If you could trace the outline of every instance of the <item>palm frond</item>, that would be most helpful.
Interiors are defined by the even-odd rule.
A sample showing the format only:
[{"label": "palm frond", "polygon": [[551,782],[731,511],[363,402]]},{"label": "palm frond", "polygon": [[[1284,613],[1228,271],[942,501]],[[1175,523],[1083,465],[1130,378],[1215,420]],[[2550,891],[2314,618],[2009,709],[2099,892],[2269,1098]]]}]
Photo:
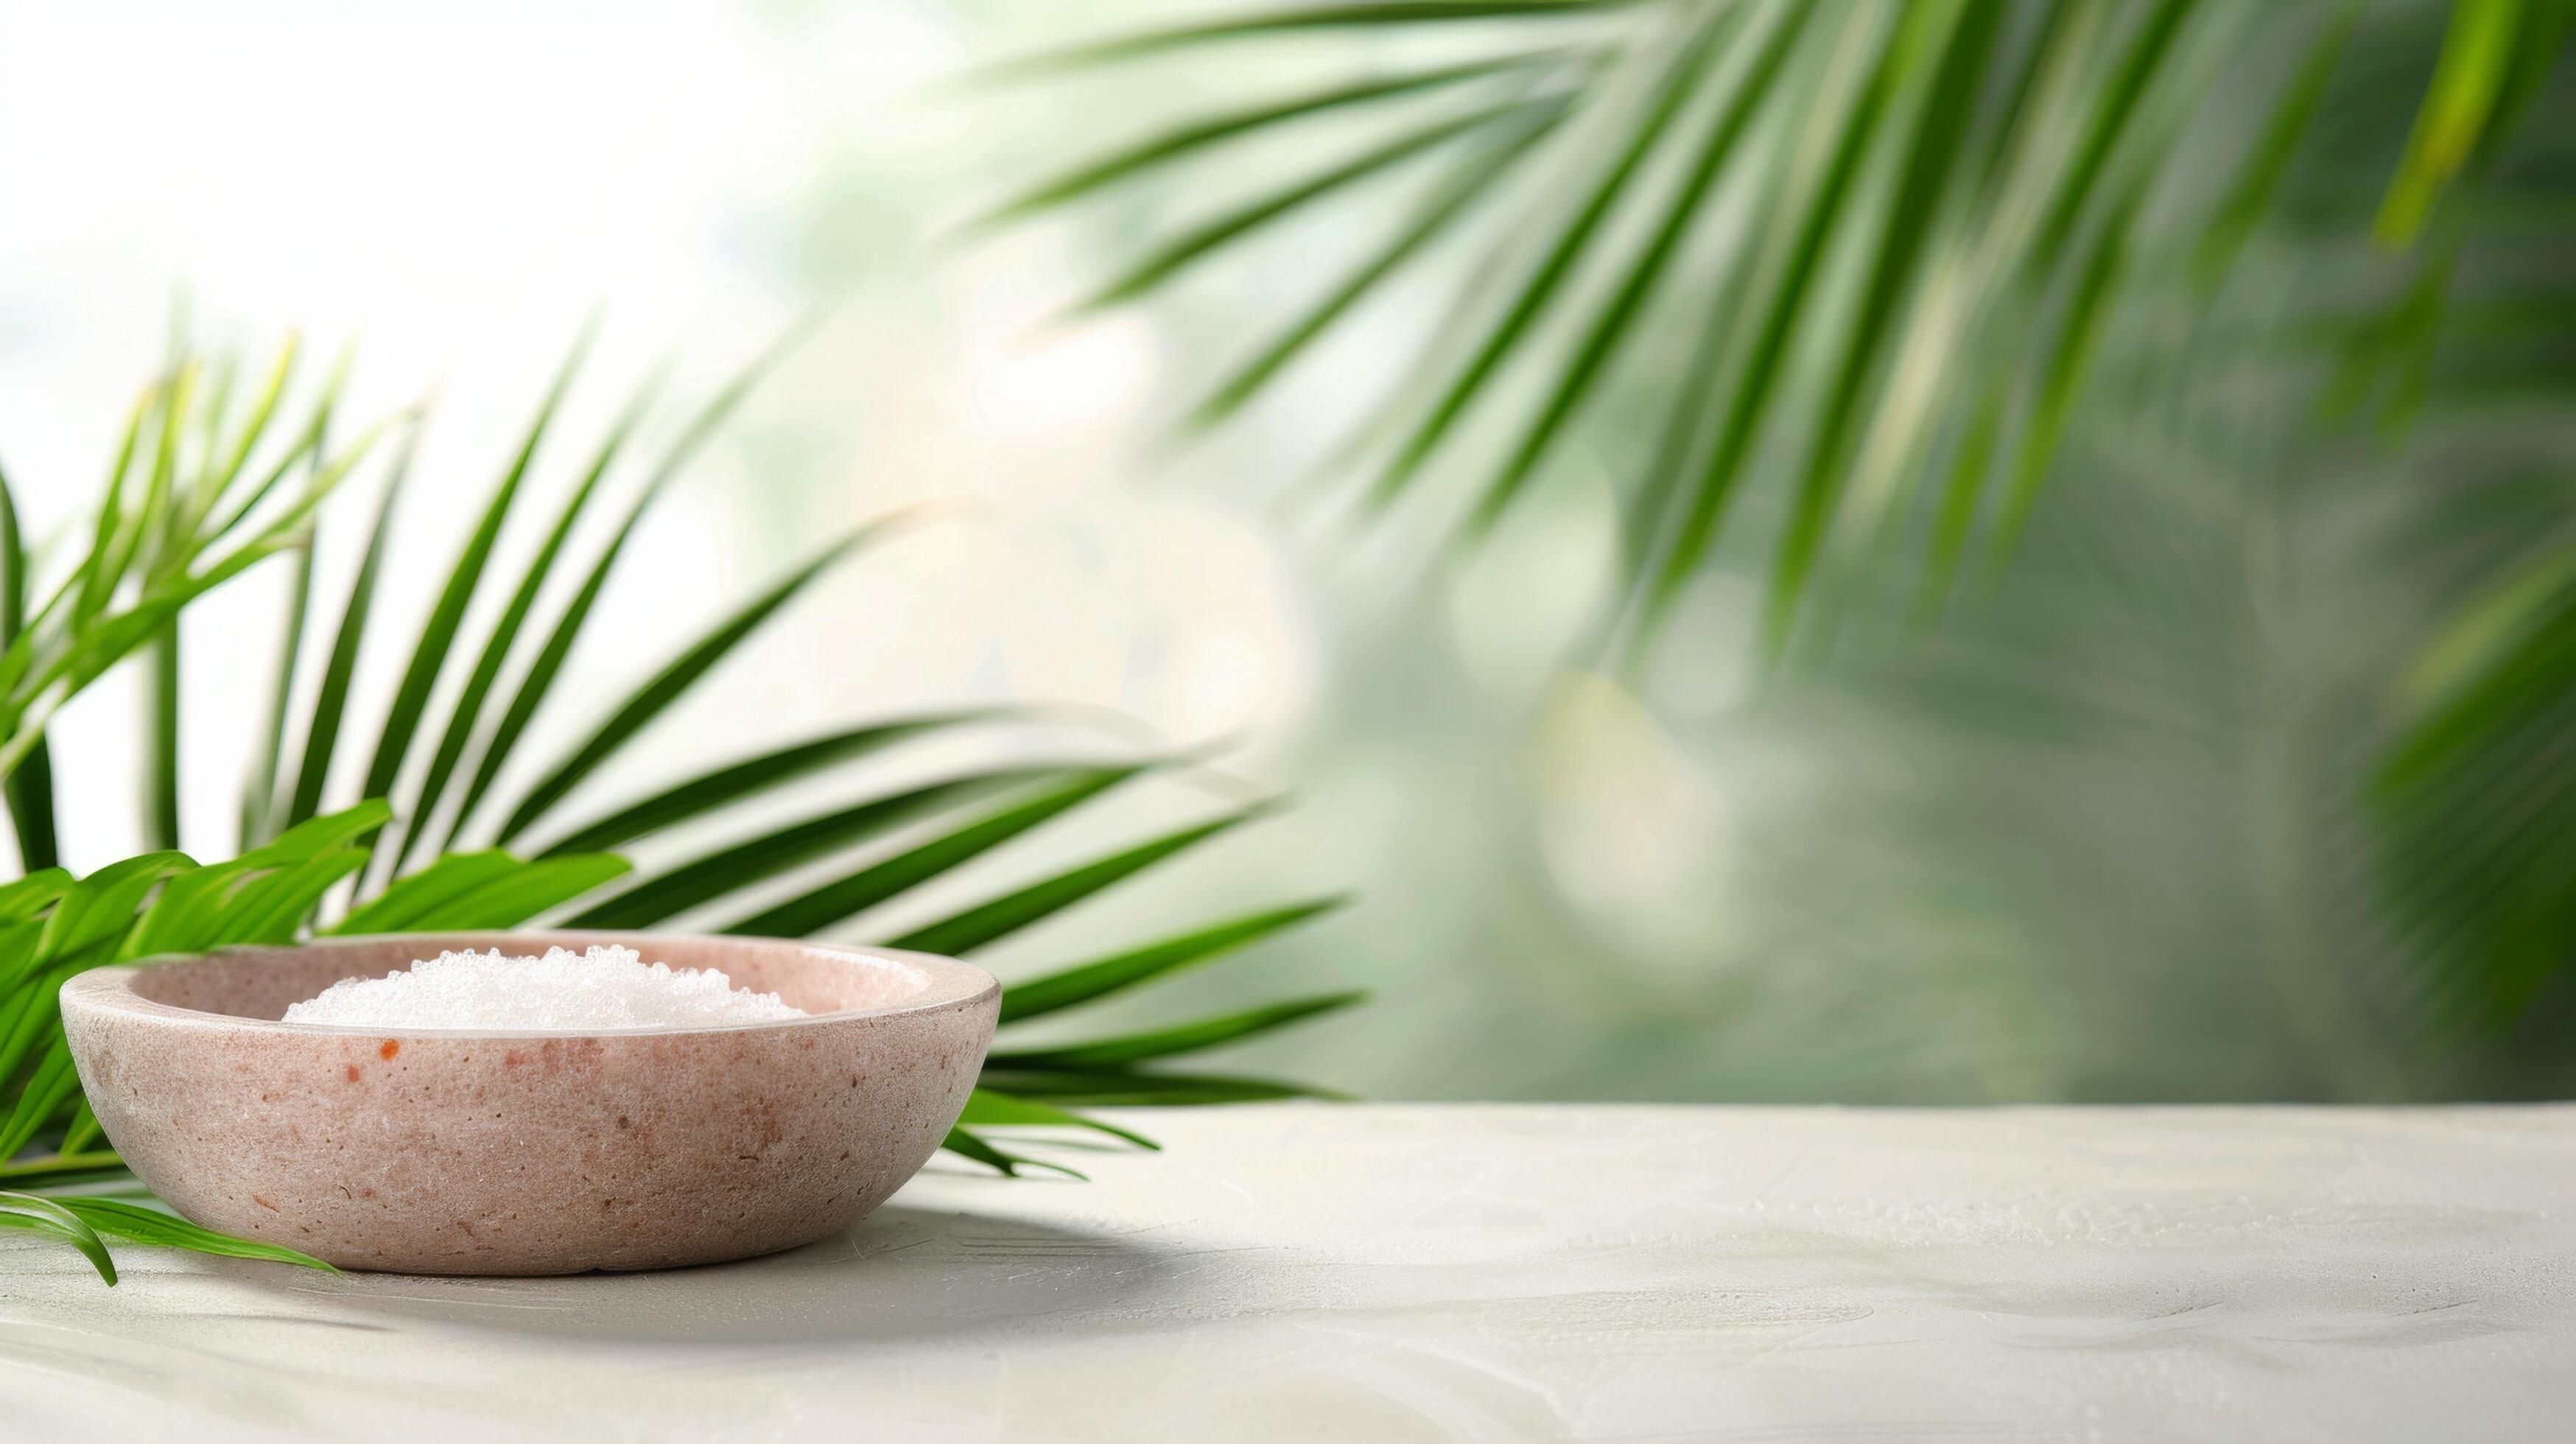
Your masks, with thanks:
[{"label": "palm frond", "polygon": [[959,1122],[959,1128],[988,1127],[1043,1127],[1082,1128],[1107,1134],[1151,1151],[1159,1151],[1159,1145],[1143,1135],[1046,1103],[1002,1094],[979,1088],[973,1092]]},{"label": "palm frond", "polygon": [[1110,63],[1130,61],[1211,43],[1279,35],[1432,23],[1568,19],[1635,4],[1640,0],[1368,0],[1357,4],[1313,4],[1262,11],[1204,23],[1175,26],[1050,51],[987,67],[979,77],[987,81],[1049,75]]},{"label": "palm frond", "polygon": [[1017,1177],[1023,1168],[1041,1168],[1078,1180],[1087,1181],[1088,1176],[1066,1165],[1005,1151],[961,1124],[951,1129],[941,1148],[989,1167],[1007,1177]]},{"label": "palm frond", "polygon": [[[528,564],[504,611],[495,621],[473,669],[453,705],[426,774],[413,796],[409,812],[415,823],[405,829],[397,868],[427,837],[447,783],[464,756],[485,704],[554,564],[581,515],[656,392],[656,383],[642,388],[602,442],[581,479],[558,512],[555,523]],[[564,850],[587,850],[582,844]]]},{"label": "palm frond", "polygon": [[[1543,397],[1475,492],[1460,534],[1471,541],[1517,505],[1566,436],[1597,410],[1604,377],[1661,314],[1705,317],[1704,360],[1689,367],[1662,445],[1631,474],[1630,654],[1645,657],[1684,590],[1711,567],[1734,499],[1786,455],[1788,501],[1767,582],[1766,641],[1783,654],[1806,593],[1855,569],[1819,567],[1826,553],[1874,553],[1898,526],[1921,473],[1944,476],[1927,566],[1944,568],[1983,531],[1998,554],[2009,548],[2087,392],[2092,353],[2131,292],[2172,268],[2140,263],[2141,217],[2164,214],[2170,154],[2250,26],[2306,26],[2301,62],[2285,75],[2227,71],[2229,88],[2264,87],[2277,99],[2234,184],[2194,226],[2202,285],[2211,286],[2251,233],[2328,91],[2358,20],[2349,6],[2321,24],[2188,0],[2109,8],[2054,0],[1935,0],[1910,6],[1638,0],[1619,5],[1309,5],[1215,19],[1075,46],[989,72],[1023,79],[1307,32],[1378,31],[1485,38],[1484,21],[1522,20],[1601,58],[1571,72],[1554,100],[1575,123],[1548,122],[1531,143],[1559,178],[1549,243],[1520,283],[1494,299],[1462,364],[1415,403],[1365,474],[1362,495],[1383,506],[1448,450],[1485,398],[1535,371]],[[2391,243],[2413,238],[2430,208],[2563,37],[2521,0],[2460,0],[2413,141],[2389,177],[2379,231]],[[1253,402],[1432,234],[1452,227],[1502,164],[1489,140],[1445,157],[1417,221],[1199,403],[1192,419],[1214,423]],[[1086,305],[1137,300],[1182,266],[1252,242],[1270,213],[1339,196],[1348,174],[1338,169],[1283,187],[1266,201],[1156,243]],[[1402,80],[1356,81],[1176,125],[1164,138],[1188,155],[1224,155],[1344,98],[1356,106]],[[993,216],[1022,220],[1148,179],[1162,157],[1151,142],[1015,193]],[[1812,425],[1776,416],[1812,360],[1824,376]],[[1709,237],[1721,198],[1748,187],[1756,220],[1728,239]],[[1490,221],[1479,270],[1505,263],[1530,226]],[[1405,72],[1425,83],[1512,57],[1472,52]],[[1603,244],[1614,215],[1656,215],[1629,254]],[[1378,156],[1409,157],[1431,139],[1394,121]],[[1992,515],[1972,504],[1996,454],[2007,459]],[[1717,252],[1704,274],[1667,274],[1694,243]],[[1713,117],[1705,140],[1673,139],[1693,110]],[[1795,130],[1807,132],[1786,165],[1764,159]],[[1757,292],[1749,320],[1734,298]]]},{"label": "palm frond", "polygon": [[109,1251],[93,1226],[59,1199],[18,1192],[0,1192],[0,1226],[39,1232],[69,1243],[87,1258],[107,1285],[114,1286],[118,1276]]},{"label": "palm frond", "polygon": [[866,545],[891,535],[907,518],[897,517],[868,524],[831,545],[712,628],[626,698],[595,731],[529,789],[499,828],[498,839],[507,842],[524,832],[697,683],[783,607],[828,570]]},{"label": "palm frond", "polygon": [[[410,472],[418,434],[414,432],[389,473],[364,552],[343,606],[305,733],[295,785],[283,811],[283,824],[291,829],[316,816],[337,749],[353,679],[372,609],[377,577],[389,542],[394,511]],[[279,697],[288,696],[291,668],[301,649],[297,641],[290,639],[281,662]],[[267,801],[254,795],[252,804]]]},{"label": "palm frond", "polygon": [[997,1052],[991,1059],[994,1068],[1009,1069],[1084,1071],[1111,1068],[1198,1051],[1236,1042],[1364,1001],[1366,993],[1353,991],[1277,1003],[1192,1023],[1070,1045],[1035,1050]]},{"label": "palm frond", "polygon": [[611,848],[821,770],[905,742],[1008,714],[988,707],[871,723],[779,749],[715,769],[579,827],[547,846],[542,855]]},{"label": "palm frond", "polygon": [[1142,764],[1079,770],[1033,796],[977,818],[725,927],[722,932],[744,935],[806,936],[886,903],[1094,799],[1144,772]]},{"label": "palm frond", "polygon": [[2501,95],[2525,20],[2526,0],[2456,0],[2431,89],[2374,225],[2374,236],[2387,245],[2401,245],[2414,240],[2439,194],[2469,160]]},{"label": "palm frond", "polygon": [[2576,543],[2549,545],[2471,603],[2429,645],[2416,685],[2425,694],[2377,768],[2371,796],[2391,835],[2380,869],[2401,926],[2420,956],[2437,964],[2430,1020],[2449,1037],[2470,1026],[2508,1027],[2576,963],[2576,902],[2565,882],[2576,848]]},{"label": "palm frond", "polygon": [[1358,265],[1302,315],[1290,323],[1202,399],[1188,414],[1187,425],[1202,431],[1235,414],[1337,322],[1499,186],[1566,117],[1570,108],[1556,103],[1531,113],[1520,123],[1486,134],[1474,152],[1474,159],[1459,168],[1376,253]]},{"label": "palm frond", "polygon": [[201,1227],[164,1210],[135,1202],[105,1197],[69,1196],[53,1200],[100,1234],[144,1245],[181,1248],[200,1253],[283,1263],[330,1273],[338,1272],[330,1263],[285,1246],[227,1236]]},{"label": "palm frond", "polygon": [[1146,254],[1123,273],[1076,304],[1076,310],[1097,310],[1144,296],[1221,249],[1265,229],[1305,207],[1462,138],[1506,133],[1546,115],[1559,104],[1552,96],[1494,104],[1420,125],[1331,167],[1203,221]]},{"label": "palm frond", "polygon": [[[40,740],[6,781],[6,804],[12,821],[22,868],[31,872],[54,867],[58,859],[50,753]],[[10,649],[24,629],[28,596],[28,560],[13,492],[4,475],[0,475],[0,566],[5,566],[5,577],[0,577],[0,650]]]},{"label": "palm frond", "polygon": [[[1729,7],[1698,27],[1691,40],[1677,50],[1659,78],[1632,133],[1600,180],[1568,217],[1556,239],[1478,349],[1378,475],[1371,498],[1382,505],[1401,490],[1508,359],[1558,294],[1636,175],[1692,95],[1692,84],[1732,34],[1743,12]],[[1767,43],[1751,67],[1744,93],[1759,95],[1801,27],[1803,12],[1792,12],[1779,18]],[[1711,147],[1720,156],[1740,133],[1748,105],[1728,107]]]},{"label": "palm frond", "polygon": [[1825,253],[1896,78],[1893,67],[1906,53],[1893,36],[1877,35],[1876,18],[1854,14],[1837,46],[1877,52],[1837,122],[1827,133],[1834,136],[1778,270],[1770,279],[1768,302],[1740,362],[1733,394],[1717,416],[1714,443],[1661,549],[1661,563],[1651,565],[1639,603],[1640,635],[1650,639],[1708,556],[1729,503],[1734,496],[1768,407],[1784,375],[1788,345],[1805,317],[1808,288],[1822,266]]},{"label": "palm frond", "polygon": [[2213,294],[2227,278],[2245,245],[2258,230],[2299,147],[2311,131],[2364,12],[2360,0],[2350,0],[2327,18],[2292,79],[2284,86],[2256,140],[2247,153],[2194,248],[2191,265],[2195,282],[2204,295]]},{"label": "palm frond", "polygon": [[[2068,445],[2122,363],[2123,337],[2180,314],[2230,323],[2212,303],[2269,228],[2332,270],[2366,238],[2397,255],[2370,268],[2386,299],[2331,333],[2317,409],[2334,426],[2366,421],[2392,449],[2442,406],[2562,407],[2568,391],[2563,269],[2565,86],[2569,7],[2529,0],[2255,7],[2163,0],[2116,7],[2069,0],[1927,0],[1914,4],[1643,0],[1620,6],[1302,5],[1111,38],[997,71],[1021,79],[1310,33],[1405,35],[1412,74],[1489,57],[1504,25],[1601,58],[1560,78],[1562,114],[1528,130],[1526,159],[1494,138],[1437,152],[1412,218],[1204,399],[1192,419],[1211,424],[1242,413],[1365,307],[1433,234],[1471,243],[1465,266],[1508,283],[1475,291],[1423,351],[1428,387],[1399,395],[1347,451],[1356,496],[1378,506],[1419,491],[1505,396],[1533,395],[1461,493],[1457,539],[1468,546],[1520,506],[1579,437],[1608,459],[1623,483],[1623,591],[1596,636],[1644,667],[1689,591],[1729,560],[1746,525],[1770,525],[1760,636],[1773,661],[1827,646],[1839,617],[1880,587],[1934,616],[1972,559],[1999,569],[2033,530]],[[2431,1018],[2516,1019],[2568,968],[2576,920],[2561,903],[2575,805],[2559,787],[2576,663],[2564,650],[2555,502],[2520,513],[2532,552],[2494,557],[2508,582],[2461,589],[2461,620],[2434,633],[2421,668],[2445,679],[2411,689],[2372,795],[2385,853],[2384,901],[2433,971]],[[1295,98],[1237,101],[1190,153],[1218,160],[1295,122]],[[1528,209],[1506,216],[1474,209],[1504,169],[1552,177]],[[1648,387],[1611,384],[1648,344],[1683,359]],[[2519,429],[2484,446],[2566,465],[2555,442]],[[1192,263],[1259,240],[1249,229],[1187,239]],[[1103,172],[1084,197],[1150,182],[1151,166]],[[1011,216],[1043,216],[1059,204],[1041,188],[1021,191]],[[1627,426],[1647,392],[1671,397],[1658,426]]]},{"label": "palm frond", "polygon": [[[35,594],[24,574],[12,577],[19,600],[19,625],[0,654],[0,772],[13,775],[43,743],[43,724],[60,705],[111,666],[170,631],[182,607],[267,557],[299,546],[316,508],[366,457],[378,432],[369,432],[327,462],[301,446],[298,455],[313,456],[302,484],[281,507],[262,507],[293,467],[287,461],[218,523],[208,519],[239,488],[219,472],[182,486],[180,438],[191,428],[199,362],[185,359],[144,391],[131,416],[80,563],[32,613],[23,604]],[[175,762],[164,729],[155,729],[148,754],[152,831],[164,831],[174,806]],[[225,548],[225,538],[256,516],[263,519],[248,538]]]},{"label": "palm frond", "polygon": [[578,926],[629,929],[646,927],[732,895],[802,863],[837,853],[919,820],[938,817],[964,805],[1022,785],[1067,778],[1058,769],[1016,766],[969,774],[906,789],[792,823],[690,860],[601,902],[570,920]]},{"label": "palm frond", "polygon": [[511,700],[484,743],[474,771],[446,833],[442,847],[452,847],[478,809],[559,676],[629,539],[657,500],[755,386],[805,338],[813,323],[809,320],[791,328],[747,364],[696,413],[666,451],[629,506],[616,531],[598,553],[574,596],[568,601],[538,653],[528,665]]},{"label": "palm frond", "polygon": [[1087,1003],[1220,956],[1347,904],[1347,897],[1334,897],[1267,911],[1224,922],[1098,960],[1065,967],[1011,984],[1003,998],[1002,1022],[1016,1022]]},{"label": "palm frond", "polygon": [[1340,1096],[1312,1085],[1231,1075],[1169,1073],[1127,1068],[1051,1070],[999,1066],[989,1063],[981,1077],[985,1085],[1014,1097],[1046,1099],[1067,1107],[1133,1107],[1202,1106],[1309,1098],[1332,1098]]},{"label": "palm frond", "polygon": [[1114,184],[1171,164],[1229,140],[1285,123],[1382,101],[1400,99],[1517,71],[1547,69],[1581,57],[1580,51],[1557,47],[1474,59],[1460,63],[1342,85],[1194,123],[1117,150],[1034,185],[983,212],[965,226],[967,233],[987,231],[1084,197]]},{"label": "palm frond", "polygon": [[904,933],[888,942],[890,946],[940,954],[964,955],[1027,928],[1138,873],[1264,814],[1269,808],[1255,807],[1190,825],[1079,866]]},{"label": "palm frond", "polygon": [[491,493],[477,525],[464,544],[412,650],[365,773],[363,796],[390,796],[412,741],[422,722],[432,690],[454,646],[466,610],[482,580],[490,555],[535,456],[595,334],[595,324],[576,341],[540,404],[517,453]]}]

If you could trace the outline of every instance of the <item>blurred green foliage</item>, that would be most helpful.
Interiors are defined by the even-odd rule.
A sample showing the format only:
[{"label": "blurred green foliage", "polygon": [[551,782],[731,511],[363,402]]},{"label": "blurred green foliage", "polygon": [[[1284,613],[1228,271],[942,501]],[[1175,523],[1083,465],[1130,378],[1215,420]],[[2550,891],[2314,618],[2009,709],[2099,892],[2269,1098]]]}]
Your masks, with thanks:
[{"label": "blurred green foliage", "polygon": [[[2576,373],[2576,83],[2565,72],[2572,7],[2554,0],[2248,5],[2206,0],[1928,0],[1915,4],[1387,0],[1233,11],[994,66],[1014,86],[1332,41],[1345,71],[1179,120],[1020,189],[988,213],[1006,222],[1161,185],[1188,219],[1138,243],[1089,304],[1152,297],[1327,206],[1373,218],[1372,191],[1402,191],[1379,240],[1236,357],[1184,420],[1193,431],[1237,417],[1379,301],[1433,316],[1392,397],[1352,427],[1353,506],[1435,511],[1470,558],[1579,460],[1616,478],[1616,596],[1569,658],[1666,698],[1734,666],[1729,643],[1690,604],[1754,584],[1761,701],[1715,720],[1664,707],[1699,756],[1793,734],[1819,770],[1788,807],[1745,807],[1732,969],[1701,1001],[1703,1046],[1743,1058],[1678,1069],[1692,1092],[1796,1094],[1803,1075],[1845,1096],[2377,1097],[2564,1092],[2576,933]],[[1329,116],[1344,129],[1257,167],[1230,160],[1248,141],[1301,134]],[[1892,984],[1970,1015],[1955,1025],[1873,1005]],[[1920,1054],[1923,1039],[1978,1039],[1974,1068]]]}]

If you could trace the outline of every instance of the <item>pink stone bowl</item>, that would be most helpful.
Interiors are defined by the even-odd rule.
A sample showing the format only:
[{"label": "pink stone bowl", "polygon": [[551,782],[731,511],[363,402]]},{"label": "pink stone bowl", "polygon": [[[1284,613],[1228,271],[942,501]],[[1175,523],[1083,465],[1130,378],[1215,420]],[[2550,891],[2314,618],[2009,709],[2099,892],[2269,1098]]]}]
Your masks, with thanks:
[{"label": "pink stone bowl", "polygon": [[[367,936],[88,971],[64,984],[61,1011],[81,1081],[108,1138],[143,1182],[187,1218],[212,1229],[292,1246],[346,1268],[432,1274],[529,1275],[664,1268],[756,1256],[826,1238],[867,1216],[928,1160],[963,1110],[996,1025],[1001,989],[983,969],[929,955],[775,940],[595,932]],[[558,1033],[354,1028],[278,1022],[285,1008],[344,978],[382,975],[447,950],[497,948],[514,956],[611,942],[677,968],[717,967],[739,987],[777,994],[815,1017],[695,1028]]]}]

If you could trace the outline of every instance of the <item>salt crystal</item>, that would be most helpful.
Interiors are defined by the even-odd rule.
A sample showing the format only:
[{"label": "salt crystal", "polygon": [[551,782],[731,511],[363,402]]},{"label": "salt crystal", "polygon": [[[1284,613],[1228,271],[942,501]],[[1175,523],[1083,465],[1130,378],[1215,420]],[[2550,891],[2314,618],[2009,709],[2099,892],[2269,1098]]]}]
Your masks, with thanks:
[{"label": "salt crystal", "polygon": [[635,949],[593,945],[584,955],[553,947],[542,957],[448,951],[382,977],[344,979],[284,1011],[284,1022],[370,1028],[499,1030],[533,1032],[689,1027],[782,1020],[808,1015],[773,994],[735,989],[726,973],[712,969],[674,970],[662,963],[644,964]]}]

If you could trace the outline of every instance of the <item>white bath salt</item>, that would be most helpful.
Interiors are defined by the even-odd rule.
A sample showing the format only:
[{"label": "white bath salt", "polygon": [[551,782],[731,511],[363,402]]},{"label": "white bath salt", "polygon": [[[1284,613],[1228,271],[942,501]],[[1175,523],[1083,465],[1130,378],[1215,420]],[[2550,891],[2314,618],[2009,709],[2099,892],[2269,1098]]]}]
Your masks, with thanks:
[{"label": "white bath salt", "polygon": [[733,987],[727,974],[713,969],[673,969],[660,962],[646,965],[632,948],[592,946],[585,954],[553,947],[542,957],[447,951],[380,978],[345,979],[285,1011],[283,1022],[357,1027],[535,1032],[695,1027],[806,1017],[774,993],[755,993]]}]

